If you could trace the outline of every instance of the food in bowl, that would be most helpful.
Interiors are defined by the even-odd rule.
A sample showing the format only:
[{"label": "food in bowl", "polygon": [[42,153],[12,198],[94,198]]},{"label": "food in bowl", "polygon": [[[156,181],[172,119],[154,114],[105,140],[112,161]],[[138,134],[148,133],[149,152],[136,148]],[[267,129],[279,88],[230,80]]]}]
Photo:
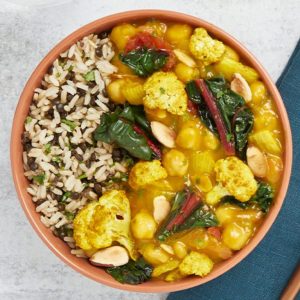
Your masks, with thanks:
[{"label": "food in bowl", "polygon": [[155,278],[171,281],[179,280],[190,275],[205,276],[210,273],[216,264],[231,257],[248,243],[264,220],[278,189],[283,165],[283,134],[275,106],[256,70],[244,64],[236,51],[215,38],[203,28],[194,28],[189,25],[155,20],[147,20],[132,24],[126,23],[115,26],[111,31],[87,36],[60,55],[35,91],[22,138],[24,149],[23,155],[25,174],[31,183],[28,189],[44,224],[71,247],[71,253],[88,260],[96,267],[100,267],[121,283],[136,284]]}]

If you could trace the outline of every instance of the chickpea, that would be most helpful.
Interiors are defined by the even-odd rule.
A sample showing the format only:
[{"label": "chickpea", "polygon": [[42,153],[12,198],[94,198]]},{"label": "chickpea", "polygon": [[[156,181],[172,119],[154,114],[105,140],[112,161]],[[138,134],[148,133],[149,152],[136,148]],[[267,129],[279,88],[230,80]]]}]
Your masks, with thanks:
[{"label": "chickpea", "polygon": [[135,35],[136,35],[137,31],[137,30],[133,25],[129,24],[123,24],[115,27],[113,29],[110,36],[111,40],[112,40],[119,50],[123,50],[125,47],[129,39]]},{"label": "chickpea", "polygon": [[152,244],[148,244],[142,249],[141,253],[142,251],[143,256],[150,264],[157,265],[164,263],[168,261],[170,257],[169,256],[163,249]]},{"label": "chickpea", "polygon": [[201,138],[200,129],[195,127],[185,127],[181,129],[178,134],[176,140],[177,145],[185,149],[197,150],[199,147]]},{"label": "chickpea", "polygon": [[245,246],[249,239],[252,233],[253,229],[248,226],[242,226],[236,223],[231,223],[227,225],[226,225],[224,230],[222,234],[222,239],[225,245],[229,247],[230,249],[235,250],[239,250]]},{"label": "chickpea", "polygon": [[266,177],[269,182],[273,184],[277,183],[280,180],[282,171],[283,169],[283,163],[281,158],[277,156],[273,155],[268,155],[267,159],[268,165],[268,170],[267,175]]},{"label": "chickpea", "polygon": [[111,82],[107,87],[107,92],[110,99],[114,102],[120,104],[124,104],[126,100],[122,92],[122,88],[125,83],[125,80],[123,79],[118,79],[116,80]]},{"label": "chickpea", "polygon": [[256,105],[261,103],[262,101],[266,99],[267,95],[267,91],[265,85],[260,81],[255,81],[251,84],[250,88],[252,93],[252,104],[256,104]]},{"label": "chickpea", "polygon": [[210,191],[213,187],[213,185],[209,175],[205,174],[201,175],[200,176],[200,177],[196,179],[196,184],[199,188],[202,191],[206,193]]},{"label": "chickpea", "polygon": [[141,212],[137,213],[131,222],[131,228],[133,235],[136,239],[152,239],[156,230],[156,223],[152,216],[147,212],[145,211],[139,211]]},{"label": "chickpea", "polygon": [[176,256],[180,259],[183,259],[187,254],[187,249],[186,245],[182,242],[181,241],[177,241],[173,246],[174,251]]},{"label": "chickpea", "polygon": [[270,111],[271,112],[266,112],[262,115],[264,116],[259,116],[254,118],[254,129],[255,131],[266,130],[271,130],[269,131],[275,130],[279,128],[279,122],[277,117]]},{"label": "chickpea", "polygon": [[169,175],[172,176],[184,176],[186,173],[188,169],[188,161],[186,157],[182,152],[175,149],[172,149],[164,155],[163,160],[163,165],[166,169]]},{"label": "chickpea", "polygon": [[119,54],[117,52],[112,59],[111,62],[111,63],[118,68],[118,73],[121,74],[127,74],[131,75],[135,74],[133,72],[127,65],[123,64],[119,58]]},{"label": "chickpea", "polygon": [[169,26],[166,32],[166,40],[172,44],[176,45],[178,44],[184,40],[189,40],[190,37],[192,33],[192,27],[186,24],[174,24]]},{"label": "chickpea", "polygon": [[239,209],[237,207],[230,205],[222,205],[217,208],[215,212],[217,218],[220,224],[222,225],[231,221],[232,221],[236,214]]},{"label": "chickpea", "polygon": [[213,133],[208,130],[206,130],[206,133],[204,137],[204,144],[207,149],[211,150],[215,150],[219,147],[220,143],[218,139]]},{"label": "chickpea", "polygon": [[175,72],[177,76],[181,81],[186,82],[187,82],[194,79],[199,78],[200,74],[199,70],[197,68],[193,68],[188,66],[183,63],[178,63],[175,68]]},{"label": "chickpea", "polygon": [[239,56],[237,52],[235,50],[228,46],[225,46],[225,51],[223,57],[226,57],[236,61],[239,61]]}]

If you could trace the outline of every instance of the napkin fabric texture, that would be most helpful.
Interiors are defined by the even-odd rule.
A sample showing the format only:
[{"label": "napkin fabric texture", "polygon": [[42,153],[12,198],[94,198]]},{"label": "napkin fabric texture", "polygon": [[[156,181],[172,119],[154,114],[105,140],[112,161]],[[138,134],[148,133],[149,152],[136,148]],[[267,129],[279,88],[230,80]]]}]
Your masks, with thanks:
[{"label": "napkin fabric texture", "polygon": [[[277,219],[264,239],[250,255],[235,267],[220,277],[203,285],[187,290],[170,294],[167,300],[198,300],[202,299],[223,300],[266,300],[279,299],[281,294],[298,263],[300,263],[300,39],[297,46],[284,71],[277,82],[277,86],[281,94],[288,113],[292,129],[293,141],[293,162],[292,175],[287,195],[280,213]],[[300,300],[300,293],[296,299]]]}]

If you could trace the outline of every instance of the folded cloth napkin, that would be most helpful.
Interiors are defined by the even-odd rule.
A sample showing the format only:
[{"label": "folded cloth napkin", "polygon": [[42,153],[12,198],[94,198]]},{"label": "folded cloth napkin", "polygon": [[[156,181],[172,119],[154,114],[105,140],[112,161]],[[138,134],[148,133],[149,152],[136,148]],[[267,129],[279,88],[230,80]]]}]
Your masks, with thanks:
[{"label": "folded cloth napkin", "polygon": [[[241,300],[261,300],[279,299],[280,295],[297,265],[300,261],[300,39],[296,48],[277,84],[279,90],[285,103],[292,129],[293,139],[293,164],[292,175],[287,195],[280,213],[277,219],[264,239],[250,255],[235,267],[220,277],[206,284],[187,290],[170,294],[167,300],[193,300],[206,299],[221,300],[225,299],[232,300],[236,299]],[[300,295],[298,294],[298,299],[300,300]]]}]

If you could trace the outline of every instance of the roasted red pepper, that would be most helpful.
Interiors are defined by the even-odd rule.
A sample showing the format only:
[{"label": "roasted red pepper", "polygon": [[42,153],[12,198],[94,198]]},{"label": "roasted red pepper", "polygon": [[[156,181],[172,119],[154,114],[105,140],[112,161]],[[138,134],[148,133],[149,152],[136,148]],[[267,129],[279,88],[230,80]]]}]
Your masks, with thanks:
[{"label": "roasted red pepper", "polygon": [[139,32],[139,33],[130,39],[129,40],[125,48],[125,54],[133,50],[144,47],[148,49],[152,49],[161,50],[167,52],[169,56],[168,55],[168,60],[163,69],[165,71],[172,69],[175,64],[176,61],[174,52],[172,51],[172,47],[167,42],[162,39],[158,37],[155,37],[148,32]]}]

